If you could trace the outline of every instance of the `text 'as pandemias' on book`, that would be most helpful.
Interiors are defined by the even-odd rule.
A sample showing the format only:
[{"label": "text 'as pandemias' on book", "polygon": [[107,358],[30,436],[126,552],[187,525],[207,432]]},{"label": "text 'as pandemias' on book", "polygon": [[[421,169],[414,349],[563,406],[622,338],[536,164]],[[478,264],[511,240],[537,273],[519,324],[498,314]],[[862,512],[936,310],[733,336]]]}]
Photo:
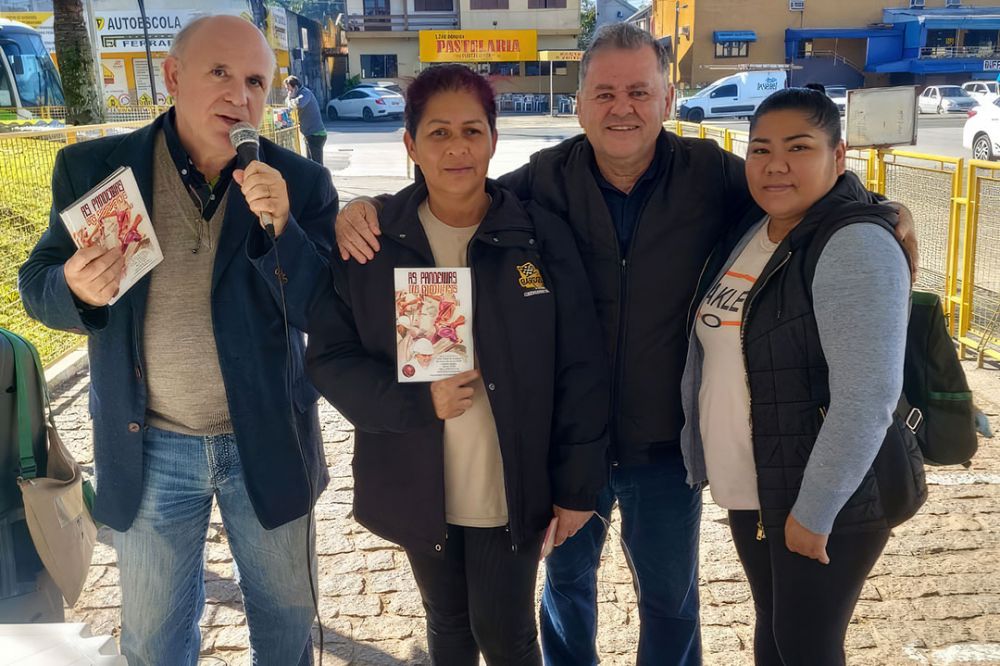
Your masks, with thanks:
[{"label": "text 'as pandemias' on book", "polygon": [[124,266],[118,293],[109,301],[109,305],[113,304],[123,296],[129,288],[162,261],[163,256],[132,170],[127,166],[116,170],[107,178],[66,209],[60,212],[60,216],[76,246],[80,248],[99,246],[109,250],[118,247],[124,257]]},{"label": "text 'as pandemias' on book", "polygon": [[440,268],[396,268],[394,275],[396,339],[397,345],[397,378],[399,382],[428,382],[446,378],[474,368],[474,352],[472,330],[472,276],[469,268]]}]

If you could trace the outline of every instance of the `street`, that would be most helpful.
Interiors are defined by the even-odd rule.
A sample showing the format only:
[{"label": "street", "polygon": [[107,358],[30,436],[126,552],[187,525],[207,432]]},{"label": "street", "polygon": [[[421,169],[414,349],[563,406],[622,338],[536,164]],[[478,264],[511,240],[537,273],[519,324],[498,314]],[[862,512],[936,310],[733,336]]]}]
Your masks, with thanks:
[{"label": "street", "polygon": [[[382,193],[372,190],[372,178],[378,178],[382,186],[392,182],[399,189],[408,185],[407,162],[403,139],[403,122],[392,120],[367,121],[327,121],[328,140],[325,149],[325,163],[332,173],[343,203],[361,194],[369,195]],[[496,177],[521,166],[532,153],[579,133],[581,129],[573,116],[550,117],[542,115],[510,115],[498,117],[498,148],[490,167],[490,177]],[[971,151],[961,146],[965,116],[944,116],[921,115],[918,120],[918,142],[916,146],[899,148],[904,150],[953,157],[971,158]],[[709,121],[712,125],[747,131],[748,121]]]}]

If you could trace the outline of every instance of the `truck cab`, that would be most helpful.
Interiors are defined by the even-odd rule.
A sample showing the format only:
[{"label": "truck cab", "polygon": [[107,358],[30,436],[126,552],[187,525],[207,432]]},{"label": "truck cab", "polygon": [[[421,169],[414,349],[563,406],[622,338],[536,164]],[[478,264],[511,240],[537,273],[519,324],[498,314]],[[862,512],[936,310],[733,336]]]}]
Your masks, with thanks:
[{"label": "truck cab", "polygon": [[64,106],[65,100],[59,74],[38,32],[27,25],[0,17],[0,53],[4,56],[0,60],[0,121],[25,121],[36,117],[41,107]]}]

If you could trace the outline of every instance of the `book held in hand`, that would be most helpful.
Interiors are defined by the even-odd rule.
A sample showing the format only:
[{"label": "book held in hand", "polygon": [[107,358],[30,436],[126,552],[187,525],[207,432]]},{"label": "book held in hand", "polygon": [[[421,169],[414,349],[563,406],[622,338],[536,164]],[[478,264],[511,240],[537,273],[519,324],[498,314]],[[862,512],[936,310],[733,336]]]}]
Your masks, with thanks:
[{"label": "book held in hand", "polygon": [[397,346],[397,378],[399,382],[428,382],[443,379],[474,368],[474,354],[472,334],[472,279],[470,268],[396,268],[394,273],[396,338]]},{"label": "book held in hand", "polygon": [[78,248],[100,246],[106,249],[119,248],[124,258],[124,267],[118,293],[109,301],[109,305],[120,299],[130,287],[162,261],[163,256],[132,170],[128,167],[121,167],[69,207],[60,212],[60,217],[67,228],[73,241]]}]

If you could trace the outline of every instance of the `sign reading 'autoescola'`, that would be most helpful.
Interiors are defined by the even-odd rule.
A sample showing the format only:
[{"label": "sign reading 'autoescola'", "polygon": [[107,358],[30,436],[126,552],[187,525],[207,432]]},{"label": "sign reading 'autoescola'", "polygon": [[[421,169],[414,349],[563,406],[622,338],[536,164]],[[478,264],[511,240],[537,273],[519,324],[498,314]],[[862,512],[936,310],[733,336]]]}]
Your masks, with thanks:
[{"label": "sign reading 'autoescola'", "polygon": [[463,62],[497,62],[532,61],[537,59],[537,32],[533,30],[497,30],[441,31],[426,30],[419,33],[420,61],[424,63]]}]

